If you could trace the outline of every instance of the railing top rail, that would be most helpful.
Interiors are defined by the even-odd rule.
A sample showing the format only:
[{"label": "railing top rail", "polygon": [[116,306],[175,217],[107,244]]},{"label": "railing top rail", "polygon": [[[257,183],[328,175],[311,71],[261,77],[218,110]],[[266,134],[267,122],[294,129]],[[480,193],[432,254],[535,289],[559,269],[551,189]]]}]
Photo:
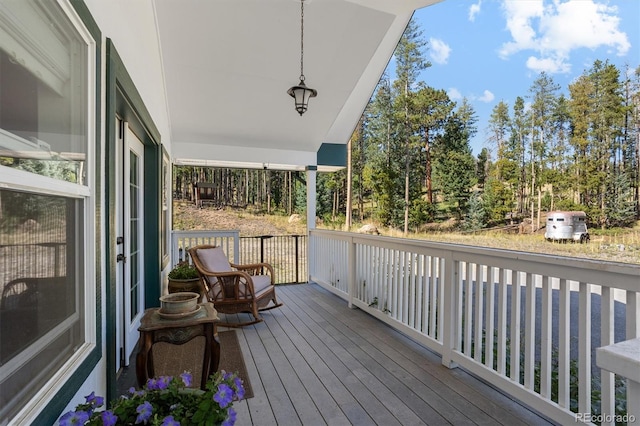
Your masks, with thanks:
[{"label": "railing top rail", "polygon": [[171,230],[172,235],[181,236],[204,236],[202,237],[211,236],[219,236],[223,237],[227,236],[229,237],[238,236],[240,232],[239,230],[224,230],[220,231],[210,230]]},{"label": "railing top rail", "polygon": [[303,234],[281,234],[277,235],[265,235],[245,236],[240,236],[240,238],[256,238],[256,239],[260,238],[269,239],[267,238],[286,237],[304,237],[307,235]]}]

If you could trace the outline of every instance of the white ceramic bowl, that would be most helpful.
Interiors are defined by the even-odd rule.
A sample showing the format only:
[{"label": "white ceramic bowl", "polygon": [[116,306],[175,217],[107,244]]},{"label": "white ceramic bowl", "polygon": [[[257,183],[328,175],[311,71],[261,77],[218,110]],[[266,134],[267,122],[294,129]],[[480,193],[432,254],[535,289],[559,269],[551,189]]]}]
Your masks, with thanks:
[{"label": "white ceramic bowl", "polygon": [[160,312],[167,314],[177,314],[193,312],[197,309],[197,303],[200,296],[198,293],[190,292],[178,292],[165,295],[160,297],[161,305]]}]

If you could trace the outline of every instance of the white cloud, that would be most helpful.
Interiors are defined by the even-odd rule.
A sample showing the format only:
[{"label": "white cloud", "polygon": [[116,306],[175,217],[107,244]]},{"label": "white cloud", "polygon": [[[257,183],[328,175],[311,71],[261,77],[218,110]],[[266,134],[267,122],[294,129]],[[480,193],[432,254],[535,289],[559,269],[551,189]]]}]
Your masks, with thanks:
[{"label": "white cloud", "polygon": [[524,49],[533,49],[537,46],[536,37],[536,32],[532,26],[532,20],[539,18],[543,15],[543,0],[523,1],[518,1],[504,0],[503,4],[503,8],[506,18],[506,24],[507,28],[511,34],[513,41],[504,44],[499,53],[503,58]]},{"label": "white cloud", "polygon": [[476,17],[480,12],[482,3],[482,0],[479,0],[477,4],[472,4],[469,8],[469,13],[468,17],[469,21],[474,22]]},{"label": "white cloud", "polygon": [[448,44],[439,39],[431,38],[429,40],[429,53],[430,57],[435,63],[440,64],[446,64],[450,55],[451,49]]},{"label": "white cloud", "polygon": [[494,94],[488,90],[484,90],[483,95],[477,99],[479,100],[479,101],[487,103],[492,102],[495,98]]},{"label": "white cloud", "polygon": [[447,92],[448,97],[452,100],[461,99],[463,98],[462,94],[460,92],[457,88],[449,88]]},{"label": "white cloud", "polygon": [[555,73],[565,73],[570,71],[569,58],[572,50],[582,48],[594,49],[605,46],[611,49],[621,56],[626,54],[631,47],[626,34],[619,29],[618,8],[598,3],[594,0],[556,0],[549,2],[542,0],[521,1],[517,0],[503,0],[503,8],[506,19],[506,26],[513,40],[503,44],[498,54],[504,58],[519,51],[532,50],[538,55],[527,58],[527,65],[531,70]]},{"label": "white cloud", "polygon": [[538,73],[544,71],[549,74],[562,73],[568,73],[570,70],[570,65],[565,61],[566,57],[544,58],[537,58],[531,55],[526,62],[527,68],[532,70]]}]

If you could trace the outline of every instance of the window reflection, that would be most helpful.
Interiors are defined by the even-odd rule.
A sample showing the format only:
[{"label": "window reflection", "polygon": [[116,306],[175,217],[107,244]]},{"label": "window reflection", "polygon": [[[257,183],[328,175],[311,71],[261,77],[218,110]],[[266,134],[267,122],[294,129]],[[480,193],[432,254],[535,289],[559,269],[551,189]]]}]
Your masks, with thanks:
[{"label": "window reflection", "polygon": [[84,341],[83,329],[82,280],[83,250],[79,249],[83,215],[80,201],[76,199],[0,190],[0,415],[5,409],[14,408],[12,399],[26,388],[36,389],[44,382],[45,374],[25,374],[30,371],[50,372],[61,366],[76,347]]},{"label": "window reflection", "polygon": [[[86,54],[79,48],[80,44],[71,38],[67,39],[63,29],[57,28],[32,33],[12,40],[0,39],[0,165],[11,167],[69,182],[82,184],[84,180],[86,154],[87,122]],[[30,44],[37,35],[42,39],[36,40],[42,44],[37,51]],[[26,1],[23,7],[28,8]],[[16,2],[12,6],[21,5]]]}]

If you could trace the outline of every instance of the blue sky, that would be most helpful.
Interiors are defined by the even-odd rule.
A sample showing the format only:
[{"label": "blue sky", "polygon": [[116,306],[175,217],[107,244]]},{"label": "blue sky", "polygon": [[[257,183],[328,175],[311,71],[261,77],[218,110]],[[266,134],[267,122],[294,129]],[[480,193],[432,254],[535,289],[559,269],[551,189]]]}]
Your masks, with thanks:
[{"label": "blue sky", "polygon": [[501,99],[509,104],[510,111],[517,96],[522,96],[528,102],[529,88],[542,71],[547,72],[566,94],[569,84],[593,65],[594,60],[608,60],[622,71],[627,64],[633,69],[640,65],[640,0],[446,0],[417,11],[414,16],[423,32],[422,36],[429,43],[425,55],[433,65],[423,72],[420,79],[433,87],[446,90],[453,101],[460,102],[464,96],[471,102],[478,116],[478,132],[471,143],[475,156],[484,147],[490,148],[487,131],[488,121],[493,108]]}]

